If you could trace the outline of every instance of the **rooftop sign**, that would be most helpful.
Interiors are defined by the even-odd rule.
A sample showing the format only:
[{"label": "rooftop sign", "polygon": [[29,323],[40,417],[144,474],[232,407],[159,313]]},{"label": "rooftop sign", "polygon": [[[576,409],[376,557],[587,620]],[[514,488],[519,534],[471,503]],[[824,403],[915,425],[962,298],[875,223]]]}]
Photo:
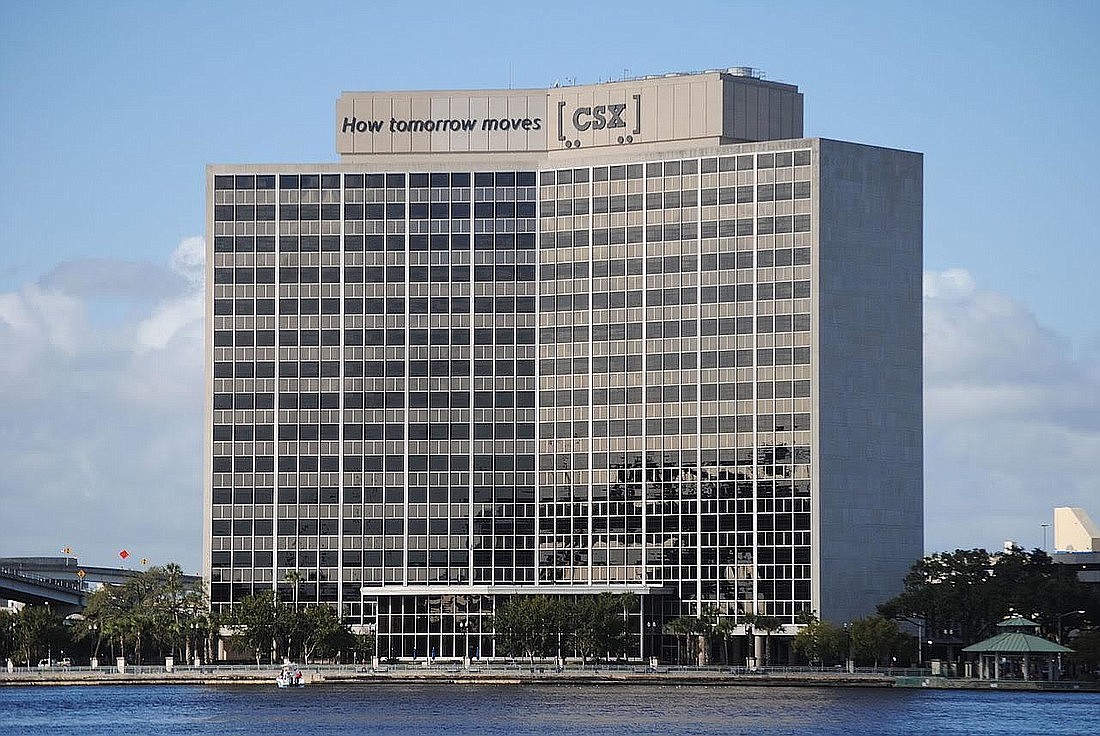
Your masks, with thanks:
[{"label": "rooftop sign", "polygon": [[718,72],[709,72],[541,90],[499,90],[436,92],[384,92],[344,93],[337,102],[336,127],[337,150],[341,155],[355,157],[366,154],[498,152],[542,152],[579,148],[618,146],[644,142],[693,141],[708,143],[802,137],[802,98],[796,87]]}]

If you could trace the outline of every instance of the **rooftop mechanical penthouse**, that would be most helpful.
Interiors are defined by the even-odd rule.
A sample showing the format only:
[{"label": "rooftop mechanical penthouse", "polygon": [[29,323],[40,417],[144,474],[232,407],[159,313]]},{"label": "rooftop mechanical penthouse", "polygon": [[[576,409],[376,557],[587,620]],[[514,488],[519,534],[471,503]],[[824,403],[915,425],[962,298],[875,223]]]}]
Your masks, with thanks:
[{"label": "rooftop mechanical penthouse", "polygon": [[661,630],[668,619],[713,610],[739,624],[748,613],[774,615],[791,624],[805,610],[837,623],[862,615],[899,590],[905,570],[922,552],[922,157],[914,153],[803,136],[802,94],[741,68],[540,90],[344,93],[336,104],[337,163],[209,166],[208,172],[205,565],[216,610],[255,592],[274,589],[286,601],[330,603],[376,638],[379,656],[496,656],[490,615],[509,596],[635,592],[630,656],[674,658],[677,641]]}]

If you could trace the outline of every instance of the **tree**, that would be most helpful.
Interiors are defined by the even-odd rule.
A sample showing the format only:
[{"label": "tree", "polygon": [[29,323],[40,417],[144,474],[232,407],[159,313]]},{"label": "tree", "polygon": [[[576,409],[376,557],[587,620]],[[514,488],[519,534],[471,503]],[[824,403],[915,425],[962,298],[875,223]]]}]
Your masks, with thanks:
[{"label": "tree", "polygon": [[911,620],[925,625],[929,630],[948,629],[956,631],[959,637],[968,641],[978,641],[1007,612],[1005,606],[994,599],[992,588],[988,583],[992,575],[993,562],[988,552],[981,549],[932,554],[915,563],[905,578],[903,593],[878,607],[878,612],[886,618]]},{"label": "tree", "polygon": [[332,656],[343,646],[348,646],[347,637],[351,636],[349,628],[339,617],[335,609],[329,605],[321,604],[307,607],[301,611],[301,649],[303,661],[308,664],[309,660],[316,654],[323,656]]},{"label": "tree", "polygon": [[[258,667],[265,656],[272,662],[275,655],[292,660],[301,658],[306,663],[316,657],[333,657],[342,651],[350,652],[364,645],[352,634],[349,625],[341,619],[335,608],[327,604],[318,604],[296,607],[281,601],[272,590],[242,598],[226,616],[226,622],[234,631],[231,637],[236,644],[251,651]],[[373,652],[373,637],[370,637],[370,651]]]},{"label": "tree", "polygon": [[724,664],[729,664],[729,642],[735,638],[739,624],[732,616],[719,616],[716,620],[711,629],[713,637],[722,643],[722,660]]},{"label": "tree", "polygon": [[274,606],[271,614],[273,618],[273,632],[275,652],[284,659],[295,660],[295,652],[300,651],[307,631],[307,614],[306,610],[295,605],[288,605],[275,594],[274,599]]},{"label": "tree", "polygon": [[568,632],[568,610],[565,603],[560,599],[547,596],[531,596],[510,599],[498,607],[493,622],[498,644],[504,653],[514,656],[528,656],[533,668],[535,656],[548,656],[556,650],[559,634],[565,636]]},{"label": "tree", "polygon": [[[706,625],[700,617],[688,615],[672,619],[665,624],[665,631],[679,637],[684,637],[686,645],[685,649],[689,651],[692,649],[691,643],[695,640],[695,662],[701,665],[702,653],[698,642],[708,633]],[[679,638],[677,648],[679,652]],[[683,657],[678,657],[681,661]]]},{"label": "tree", "polygon": [[[328,637],[317,651],[318,655],[343,663],[346,655],[354,663],[360,644],[359,638],[353,631],[350,623],[345,620],[341,620],[339,628]],[[370,643],[371,651],[373,651],[373,639]]]},{"label": "tree", "polygon": [[903,593],[877,607],[879,614],[887,618],[911,621],[922,626],[929,637],[936,638],[945,632],[965,643],[974,643],[996,633],[996,624],[1014,612],[1034,620],[1050,635],[1056,631],[1057,615],[1067,610],[1086,610],[1085,620],[1100,621],[1100,600],[1077,578],[1072,566],[1057,564],[1042,550],[1025,551],[1016,546],[1005,552],[993,555],[983,549],[961,550],[931,554],[916,562],[905,577]]},{"label": "tree", "polygon": [[284,580],[292,587],[293,596],[292,596],[295,607],[297,607],[300,587],[305,578],[299,570],[287,570],[284,576]]},{"label": "tree", "polygon": [[83,638],[95,637],[95,641],[92,656],[98,658],[100,649],[105,639],[113,646],[116,640],[121,639],[121,630],[116,628],[114,600],[110,587],[102,587],[95,591],[88,597],[82,620],[77,623],[77,633]]},{"label": "tree", "polygon": [[572,649],[581,655],[584,665],[591,658],[602,656],[611,657],[626,651],[629,641],[627,615],[636,605],[638,599],[631,593],[616,595],[604,593],[593,596],[582,596],[572,601],[563,597],[537,596],[510,599],[497,609],[494,624],[498,646],[504,653],[529,657],[533,666],[535,656],[564,656]]},{"label": "tree", "polygon": [[253,653],[258,668],[265,654],[270,659],[274,648],[278,625],[279,603],[273,591],[266,591],[261,593],[244,597],[233,608],[229,617],[229,622],[234,630],[232,638]]},{"label": "tree", "polygon": [[746,625],[750,625],[755,629],[761,629],[765,631],[765,636],[764,659],[763,665],[766,666],[770,663],[770,637],[773,632],[782,631],[785,627],[784,621],[780,618],[775,616],[760,614],[748,614],[743,617],[743,621]]},{"label": "tree", "polygon": [[710,653],[716,645],[721,645],[722,661],[728,664],[729,660],[728,644],[737,634],[739,623],[731,616],[722,616],[715,605],[702,606],[697,616],[688,616],[673,620],[671,632],[686,635],[690,648],[691,638],[695,639],[695,662],[701,666],[708,663]]},{"label": "tree", "polygon": [[814,620],[803,627],[795,636],[792,642],[792,648],[799,654],[811,662],[819,662],[825,665],[843,657],[845,653],[845,633],[842,629],[826,622]]},{"label": "tree", "polygon": [[152,603],[157,608],[161,634],[169,649],[186,660],[207,640],[213,623],[209,613],[209,603],[201,580],[189,586],[183,582],[183,570],[177,563],[169,563],[162,568],[153,567],[148,571],[157,583],[153,590],[154,595]]},{"label": "tree", "polygon": [[5,660],[16,656],[17,651],[16,636],[16,613],[6,609],[0,611],[0,658]]},{"label": "tree", "polygon": [[1068,644],[1075,651],[1066,657],[1076,668],[1079,673],[1093,678],[1100,673],[1100,628],[1089,631],[1082,632]]},{"label": "tree", "polygon": [[624,652],[630,638],[622,612],[634,602],[621,595],[614,595],[610,593],[602,593],[594,596],[582,596],[571,607],[572,636],[570,638],[573,645],[582,658],[582,667],[586,664],[588,659],[603,655],[610,657],[612,653]]},{"label": "tree", "polygon": [[31,666],[53,649],[59,650],[66,641],[66,633],[61,620],[47,605],[26,605],[15,615],[13,629],[14,649],[20,660]]},{"label": "tree", "polygon": [[369,661],[375,655],[376,649],[376,636],[374,632],[362,633],[354,634],[354,641],[351,647],[356,659],[363,662]]},{"label": "tree", "polygon": [[184,656],[186,661],[192,661],[195,657],[200,657],[207,662],[212,658],[214,641],[220,628],[219,616],[211,612],[208,607],[205,591],[200,590],[185,604],[188,614],[185,620],[186,629],[183,634],[184,638]]},{"label": "tree", "polygon": [[187,659],[194,649],[205,645],[214,624],[208,610],[208,602],[202,583],[184,584],[182,569],[178,564],[170,563],[162,568],[154,566],[126,580],[122,585],[101,587],[89,597],[82,619],[76,626],[76,633],[83,638],[95,637],[93,656],[98,656],[103,641],[109,641],[121,656],[132,654],[134,661],[141,662],[145,654],[155,654],[159,657],[173,654]]},{"label": "tree", "polygon": [[1057,617],[1066,611],[1085,610],[1084,619],[1100,624],[1100,596],[1078,578],[1074,566],[1056,563],[1043,549],[1037,549],[1027,552],[1016,546],[1009,551],[996,556],[991,582],[997,595],[1006,602],[1008,611],[1018,613],[1040,624],[1044,635],[1052,639],[1057,636]]},{"label": "tree", "polygon": [[912,638],[900,632],[896,621],[878,616],[872,616],[854,620],[850,626],[851,646],[855,657],[864,661],[873,661],[876,668],[881,663],[890,662],[899,655],[906,656],[911,647]]}]

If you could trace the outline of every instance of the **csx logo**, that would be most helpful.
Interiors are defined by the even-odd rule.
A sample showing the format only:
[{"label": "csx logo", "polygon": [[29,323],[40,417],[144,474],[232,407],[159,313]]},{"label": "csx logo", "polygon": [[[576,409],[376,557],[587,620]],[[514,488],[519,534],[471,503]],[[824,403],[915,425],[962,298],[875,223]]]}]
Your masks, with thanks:
[{"label": "csx logo", "polygon": [[634,94],[626,103],[613,103],[590,106],[586,105],[573,108],[570,113],[567,109],[567,102],[563,100],[558,102],[558,140],[565,143],[565,147],[569,148],[582,146],[580,138],[573,139],[577,133],[616,129],[620,131],[617,137],[617,143],[632,143],[635,136],[641,133],[641,94]]},{"label": "csx logo", "polygon": [[600,130],[607,128],[624,128],[628,126],[622,116],[626,110],[627,104],[612,104],[592,107],[579,107],[573,112],[572,119],[573,126],[577,131]]}]

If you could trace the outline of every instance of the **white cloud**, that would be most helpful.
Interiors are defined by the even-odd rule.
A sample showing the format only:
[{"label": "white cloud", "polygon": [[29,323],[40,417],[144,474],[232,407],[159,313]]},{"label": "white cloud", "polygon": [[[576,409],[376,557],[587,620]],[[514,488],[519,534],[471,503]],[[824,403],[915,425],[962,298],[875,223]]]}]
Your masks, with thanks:
[{"label": "white cloud", "polygon": [[64,293],[29,283],[18,293],[0,294],[0,345],[4,350],[7,360],[12,360],[28,349],[37,350],[52,348],[67,354],[75,352],[84,327],[85,318],[83,306],[79,300]]},{"label": "white cloud", "polygon": [[157,305],[153,312],[138,323],[135,348],[140,353],[164,348],[188,328],[194,328],[188,337],[202,339],[201,327],[204,314],[203,304],[205,267],[205,244],[201,237],[189,237],[183,239],[171,255],[169,261],[173,271],[185,280],[188,288],[182,293]]},{"label": "white cloud", "polygon": [[1074,354],[1070,340],[1039,324],[1028,308],[1008,296],[979,288],[968,271],[958,270],[925,273],[925,388],[926,546],[931,550],[976,546],[994,547],[1009,538],[1028,548],[1043,543],[1041,524],[1049,522],[1054,506],[1077,505],[1100,511],[1100,481],[1095,472],[1095,462],[1100,453],[1100,366],[1094,353]]},{"label": "white cloud", "polygon": [[201,505],[203,307],[202,302],[203,251],[201,238],[186,238],[164,264],[86,260],[61,264],[40,280],[0,296],[0,372],[6,387],[0,394],[0,463],[9,470],[0,478],[0,504],[6,524],[0,554],[50,554],[69,544],[90,563],[112,564],[122,546],[157,563],[175,560],[194,570],[199,565]]},{"label": "white cloud", "polygon": [[203,293],[192,291],[160,304],[152,314],[137,324],[135,349],[141,352],[153,349],[163,349],[182,331],[189,326],[193,326],[203,318]]},{"label": "white cloud", "polygon": [[39,284],[48,289],[91,300],[102,299],[130,301],[147,303],[158,301],[165,294],[178,290],[185,279],[189,278],[189,273],[181,273],[157,263],[101,258],[84,258],[62,262],[39,280]]},{"label": "white cloud", "polygon": [[187,279],[194,289],[201,291],[204,283],[205,269],[205,242],[202,237],[192,236],[183,239],[170,258],[171,267],[177,273]]},{"label": "white cloud", "polygon": [[979,289],[968,272],[958,269],[941,272],[927,272],[924,279],[925,321],[925,371],[929,378],[948,377],[953,381],[999,381],[1008,379],[1015,383],[1034,381],[1041,384],[1048,384],[1053,374],[1060,374],[1075,368],[1069,358],[1070,341],[1037,323],[1033,314],[1018,302],[1000,293]]}]

